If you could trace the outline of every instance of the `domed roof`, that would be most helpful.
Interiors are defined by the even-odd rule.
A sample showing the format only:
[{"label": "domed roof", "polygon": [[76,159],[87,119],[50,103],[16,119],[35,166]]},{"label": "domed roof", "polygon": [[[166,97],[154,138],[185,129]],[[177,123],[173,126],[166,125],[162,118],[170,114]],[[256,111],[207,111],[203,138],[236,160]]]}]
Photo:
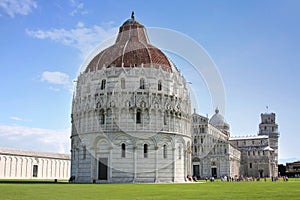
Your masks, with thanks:
[{"label": "domed roof", "polygon": [[219,109],[217,108],[216,107],[215,113],[211,118],[209,121],[210,124],[217,127],[228,126],[229,128],[229,126],[222,115],[219,113]]},{"label": "domed roof", "polygon": [[129,19],[123,23],[123,25],[119,28],[119,32],[115,44],[102,51],[91,60],[86,69],[85,72],[94,71],[101,68],[114,66],[117,67],[152,67],[157,68],[161,67],[163,70],[172,72],[172,67],[171,63],[164,53],[160,50],[154,46],[150,44],[147,36],[145,27],[137,21],[136,21],[134,17],[134,13],[132,13],[131,19]]}]

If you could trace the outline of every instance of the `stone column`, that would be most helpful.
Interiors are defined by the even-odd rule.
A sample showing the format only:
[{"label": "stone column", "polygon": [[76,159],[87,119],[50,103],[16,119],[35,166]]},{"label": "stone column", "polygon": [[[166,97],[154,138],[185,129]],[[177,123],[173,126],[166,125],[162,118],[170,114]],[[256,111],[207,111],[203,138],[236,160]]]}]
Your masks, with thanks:
[{"label": "stone column", "polygon": [[155,146],[155,182],[158,182],[158,146]]},{"label": "stone column", "polygon": [[[97,163],[96,152],[95,148],[91,147],[93,148],[90,148],[90,151],[94,153],[90,153],[91,169],[91,181],[96,180],[97,180]],[[96,156],[93,156],[94,155]]]},{"label": "stone column", "polygon": [[108,169],[108,176],[109,174],[108,178],[108,182],[111,182],[113,177],[112,176],[112,159],[113,155],[112,157],[113,149],[113,147],[109,147],[109,151],[108,162],[108,167],[107,165]]},{"label": "stone column", "polygon": [[173,182],[175,182],[176,176],[176,149],[174,146],[172,149],[173,163],[173,176],[172,174],[173,178]]},{"label": "stone column", "polygon": [[133,182],[136,182],[137,174],[137,161],[136,157],[137,155],[136,154],[137,148],[136,144],[134,144],[133,149]]},{"label": "stone column", "polygon": [[187,181],[187,150],[185,150],[184,153],[184,180]]}]

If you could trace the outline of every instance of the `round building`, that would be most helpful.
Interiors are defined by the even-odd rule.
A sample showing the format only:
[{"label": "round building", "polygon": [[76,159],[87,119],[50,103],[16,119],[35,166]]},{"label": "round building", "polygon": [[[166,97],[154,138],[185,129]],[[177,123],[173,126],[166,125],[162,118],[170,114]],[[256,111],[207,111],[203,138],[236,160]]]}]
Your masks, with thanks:
[{"label": "round building", "polygon": [[184,182],[191,173],[191,123],[190,100],[187,87],[187,83],[176,67],[161,50],[150,44],[145,27],[135,19],[133,15],[120,28],[115,44],[100,52],[88,63],[85,69],[78,77],[72,103],[71,168],[72,180],[76,182],[97,182],[101,183],[128,182]]}]

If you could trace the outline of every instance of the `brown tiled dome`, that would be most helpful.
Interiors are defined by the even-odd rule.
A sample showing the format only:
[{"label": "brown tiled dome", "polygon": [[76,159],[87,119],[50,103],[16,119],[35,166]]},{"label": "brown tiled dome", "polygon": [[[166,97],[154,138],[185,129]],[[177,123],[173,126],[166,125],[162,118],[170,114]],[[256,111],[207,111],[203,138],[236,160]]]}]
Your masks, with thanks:
[{"label": "brown tiled dome", "polygon": [[150,67],[161,68],[166,71],[172,71],[171,63],[163,52],[149,43],[145,27],[137,21],[135,19],[133,15],[132,15],[131,19],[129,19],[123,23],[123,25],[119,28],[119,32],[115,44],[102,51],[91,60],[86,69],[85,72],[93,71],[96,69],[100,69],[104,67],[108,67],[112,66],[119,67]]}]

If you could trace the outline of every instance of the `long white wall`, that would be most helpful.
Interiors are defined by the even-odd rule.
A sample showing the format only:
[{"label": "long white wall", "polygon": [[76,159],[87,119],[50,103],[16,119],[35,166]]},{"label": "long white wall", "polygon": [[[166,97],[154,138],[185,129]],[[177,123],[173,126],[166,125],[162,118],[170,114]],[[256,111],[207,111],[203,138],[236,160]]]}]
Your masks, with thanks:
[{"label": "long white wall", "polygon": [[[70,175],[70,160],[54,158],[48,158],[34,157],[19,155],[14,155],[0,154],[0,179],[29,179],[33,178],[38,179],[69,179]],[[36,173],[35,175],[34,170]]]}]

